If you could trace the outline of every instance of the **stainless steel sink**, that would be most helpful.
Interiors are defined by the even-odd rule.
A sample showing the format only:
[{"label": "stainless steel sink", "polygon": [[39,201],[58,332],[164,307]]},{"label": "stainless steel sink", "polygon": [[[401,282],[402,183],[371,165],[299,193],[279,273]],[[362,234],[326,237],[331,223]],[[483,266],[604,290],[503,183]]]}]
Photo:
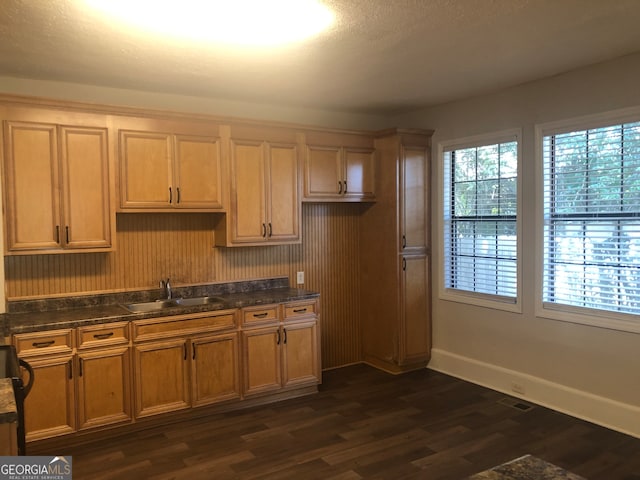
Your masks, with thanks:
[{"label": "stainless steel sink", "polygon": [[175,299],[178,305],[183,306],[189,306],[209,304],[214,303],[219,303],[223,301],[219,297],[215,297],[203,296],[204,297],[181,298]]},{"label": "stainless steel sink", "polygon": [[222,298],[216,297],[202,296],[204,297],[180,298],[168,299],[145,302],[126,304],[123,306],[128,310],[135,313],[144,312],[152,312],[174,307],[182,307],[202,305],[224,302]]},{"label": "stainless steel sink", "polygon": [[170,300],[159,300],[148,302],[142,302],[123,305],[126,309],[132,312],[149,312],[156,311],[171,307],[178,306],[175,298]]}]

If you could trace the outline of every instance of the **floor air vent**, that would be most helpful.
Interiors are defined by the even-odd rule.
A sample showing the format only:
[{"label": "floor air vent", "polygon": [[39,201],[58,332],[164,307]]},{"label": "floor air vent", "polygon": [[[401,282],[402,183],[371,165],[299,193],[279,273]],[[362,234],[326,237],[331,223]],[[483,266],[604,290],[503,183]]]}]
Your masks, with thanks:
[{"label": "floor air vent", "polygon": [[530,410],[534,408],[534,406],[519,399],[508,397],[506,397],[498,401],[500,404],[525,412]]}]

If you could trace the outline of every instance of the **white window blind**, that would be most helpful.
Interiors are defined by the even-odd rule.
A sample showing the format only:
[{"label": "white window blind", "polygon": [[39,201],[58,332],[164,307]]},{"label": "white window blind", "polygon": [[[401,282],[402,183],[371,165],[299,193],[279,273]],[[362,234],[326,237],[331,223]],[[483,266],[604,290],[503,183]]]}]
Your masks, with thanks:
[{"label": "white window blind", "polygon": [[445,288],[482,295],[488,295],[497,300],[515,303],[518,295],[517,222],[517,197],[518,147],[515,139],[494,144],[444,149],[444,198],[443,206],[444,284]]},{"label": "white window blind", "polygon": [[640,122],[636,122],[563,133],[544,132],[543,141],[544,205],[544,225],[543,302],[548,305],[561,305],[635,314],[640,314]]}]

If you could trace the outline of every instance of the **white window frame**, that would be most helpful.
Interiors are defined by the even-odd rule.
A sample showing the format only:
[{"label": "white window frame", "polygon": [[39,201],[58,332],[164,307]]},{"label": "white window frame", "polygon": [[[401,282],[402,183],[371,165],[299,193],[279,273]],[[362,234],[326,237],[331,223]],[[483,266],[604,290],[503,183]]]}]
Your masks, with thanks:
[{"label": "white window frame", "polygon": [[[437,145],[437,157],[439,161],[440,174],[438,176],[438,198],[437,233],[441,245],[439,257],[439,270],[438,289],[439,299],[517,313],[522,313],[522,153],[522,130],[518,128],[454,139],[440,141]],[[518,171],[516,182],[517,187],[516,229],[517,241],[516,252],[517,258],[516,262],[517,268],[516,278],[517,286],[517,294],[515,298],[455,289],[445,287],[445,262],[444,197],[447,186],[445,186],[445,151],[499,144],[516,141],[517,145],[517,167]]]},{"label": "white window frame", "polygon": [[544,173],[543,142],[544,136],[604,127],[619,124],[636,122],[640,121],[640,107],[628,108],[545,123],[535,124],[535,154],[537,187],[536,210],[536,288],[535,314],[537,317],[635,333],[640,333],[640,319],[637,315],[582,307],[543,302],[544,242]]}]

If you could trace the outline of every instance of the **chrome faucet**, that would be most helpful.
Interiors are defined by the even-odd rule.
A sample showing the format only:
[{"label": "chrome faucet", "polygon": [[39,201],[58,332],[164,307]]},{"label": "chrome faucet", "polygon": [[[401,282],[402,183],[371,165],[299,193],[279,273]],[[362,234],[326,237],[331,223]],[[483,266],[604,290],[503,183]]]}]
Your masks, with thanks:
[{"label": "chrome faucet", "polygon": [[161,287],[165,290],[166,299],[171,299],[172,297],[172,291],[169,277],[165,280],[161,280],[160,283]]}]

